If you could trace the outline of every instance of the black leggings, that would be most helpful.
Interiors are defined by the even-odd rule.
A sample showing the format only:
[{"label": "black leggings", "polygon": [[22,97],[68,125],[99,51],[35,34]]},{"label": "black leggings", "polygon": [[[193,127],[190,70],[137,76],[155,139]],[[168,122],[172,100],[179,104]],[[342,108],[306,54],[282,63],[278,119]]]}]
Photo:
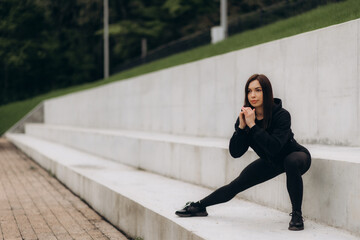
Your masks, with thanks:
[{"label": "black leggings", "polygon": [[201,205],[205,207],[229,201],[237,194],[253,186],[271,179],[284,172],[286,172],[287,180],[287,187],[292,205],[293,210],[301,212],[301,208],[303,195],[303,186],[302,175],[310,168],[311,162],[311,155],[307,152],[293,152],[284,158],[284,159],[280,164],[274,165],[263,159],[257,159],[246,167],[236,179],[229,184],[218,189],[200,201]]}]

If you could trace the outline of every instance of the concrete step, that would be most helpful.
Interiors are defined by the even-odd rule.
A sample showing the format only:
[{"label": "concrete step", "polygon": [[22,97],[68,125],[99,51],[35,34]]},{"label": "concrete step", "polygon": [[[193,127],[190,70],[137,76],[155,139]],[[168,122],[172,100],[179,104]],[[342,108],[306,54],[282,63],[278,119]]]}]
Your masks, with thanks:
[{"label": "concrete step", "polygon": [[178,218],[173,212],[178,209],[188,200],[196,200],[210,193],[209,189],[133,168],[114,161],[99,157],[60,144],[21,134],[12,134],[8,133],[6,137],[41,165],[48,170],[73,191],[86,201],[97,211],[115,225],[133,237],[142,237],[147,240],[178,239],[217,239],[335,239],[359,239],[359,237],[342,230],[323,225],[309,220],[305,221],[305,231],[293,232],[287,230],[288,223],[290,218],[286,213],[239,199],[235,199],[225,204],[214,206],[208,208],[209,216],[205,218]]},{"label": "concrete step", "polygon": [[[55,125],[33,124],[26,124],[26,134],[40,138],[60,143],[86,152],[138,168],[172,178],[213,189],[222,186],[237,177],[241,170],[258,156],[250,150],[241,159],[233,159],[228,152],[228,139],[212,138],[206,138],[124,130],[83,128]],[[360,173],[360,148],[317,145],[307,145],[312,155],[312,167],[304,176],[304,193],[303,210],[306,217],[333,226],[343,228],[360,235],[360,206],[357,202],[360,198],[360,183],[353,179],[359,179]],[[284,173],[274,179],[243,192],[239,196],[250,201],[286,212],[290,211],[291,207],[286,186],[286,179]]]}]

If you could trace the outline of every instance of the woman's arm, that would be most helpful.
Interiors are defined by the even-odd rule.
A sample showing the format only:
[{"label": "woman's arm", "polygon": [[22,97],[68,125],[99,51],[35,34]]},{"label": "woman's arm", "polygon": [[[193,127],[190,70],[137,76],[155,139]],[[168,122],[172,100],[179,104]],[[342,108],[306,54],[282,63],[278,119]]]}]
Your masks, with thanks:
[{"label": "woman's arm", "polygon": [[247,132],[243,129],[239,128],[239,124],[240,124],[239,118],[238,118],[235,124],[235,131],[231,139],[230,138],[229,150],[230,154],[233,158],[237,158],[242,156],[248,149],[249,145],[249,137]]},{"label": "woman's arm", "polygon": [[290,130],[291,122],[291,118],[289,113],[285,110],[280,112],[277,116],[274,116],[272,125],[274,129],[270,135],[268,132],[256,125],[251,128],[250,127],[249,136],[255,143],[267,156],[272,157],[276,156],[280,152],[291,137],[291,128]]}]

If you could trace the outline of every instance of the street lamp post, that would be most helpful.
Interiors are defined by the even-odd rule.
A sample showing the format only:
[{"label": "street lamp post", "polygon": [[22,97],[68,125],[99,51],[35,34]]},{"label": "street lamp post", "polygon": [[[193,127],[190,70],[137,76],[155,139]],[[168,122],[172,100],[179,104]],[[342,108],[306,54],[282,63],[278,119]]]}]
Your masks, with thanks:
[{"label": "street lamp post", "polygon": [[104,21],[104,78],[108,78],[109,76],[109,26],[108,28],[109,22],[109,15],[108,0],[104,0]]},{"label": "street lamp post", "polygon": [[227,0],[221,0],[220,13],[221,11],[220,26],[222,27],[224,34],[224,38],[227,38],[227,33],[228,35],[227,30],[228,26],[227,21]]},{"label": "street lamp post", "polygon": [[211,28],[211,42],[214,44],[218,42],[222,41],[227,38],[228,32],[227,13],[227,0],[221,0],[220,5],[220,26],[215,26]]}]

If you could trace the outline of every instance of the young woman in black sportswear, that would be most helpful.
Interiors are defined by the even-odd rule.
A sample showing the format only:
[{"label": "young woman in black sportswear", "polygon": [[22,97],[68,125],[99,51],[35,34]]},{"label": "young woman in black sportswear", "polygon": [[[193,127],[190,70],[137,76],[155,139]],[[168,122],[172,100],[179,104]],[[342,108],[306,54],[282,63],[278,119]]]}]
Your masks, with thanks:
[{"label": "young woman in black sportswear", "polygon": [[270,81],[265,75],[254,74],[248,80],[245,86],[245,102],[235,124],[235,130],[229,144],[229,151],[232,157],[236,158],[240,157],[248,150],[249,146],[256,152],[259,158],[247,166],[240,174],[237,178],[230,183],[218,189],[203,199],[197,202],[188,202],[183,209],[176,211],[176,215],[181,217],[204,216],[208,215],[206,207],[217,204],[226,202],[230,200],[237,194],[253,186],[273,178],[282,173],[286,172],[287,184],[287,188],[290,198],[292,206],[291,220],[289,224],[289,230],[303,230],[304,227],[301,208],[303,195],[303,186],[302,175],[310,168],[311,162],[311,156],[308,150],[296,142],[291,127],[291,120],[289,112],[282,107],[282,103],[280,99],[274,98]]}]

